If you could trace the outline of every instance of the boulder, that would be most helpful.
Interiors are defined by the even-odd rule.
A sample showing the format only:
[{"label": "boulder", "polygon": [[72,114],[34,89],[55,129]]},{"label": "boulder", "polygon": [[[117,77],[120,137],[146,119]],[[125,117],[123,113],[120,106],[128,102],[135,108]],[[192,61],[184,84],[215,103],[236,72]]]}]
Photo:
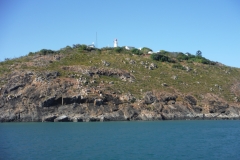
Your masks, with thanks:
[{"label": "boulder", "polygon": [[184,97],[185,102],[186,101],[191,105],[196,105],[197,104],[197,100],[195,99],[196,98],[190,95],[188,95]]},{"label": "boulder", "polygon": [[23,87],[25,85],[23,84],[15,84],[13,87],[9,88],[9,92],[14,91],[12,90],[16,90],[20,87]]},{"label": "boulder", "polygon": [[193,119],[194,117],[194,113],[191,113],[193,112],[189,110],[186,106],[180,105],[165,105],[162,110],[162,111],[161,115],[163,120],[180,120]]},{"label": "boulder", "polygon": [[161,115],[156,113],[156,112],[146,110],[142,110],[138,117],[136,117],[140,120],[144,120],[146,121],[153,120],[162,120],[162,116]]},{"label": "boulder", "polygon": [[101,99],[95,99],[94,101],[94,105],[97,106],[99,106],[103,104],[103,100]]},{"label": "boulder", "polygon": [[109,113],[105,113],[101,119],[99,120],[104,121],[125,121],[126,119],[124,115],[123,111],[119,110],[119,111]]},{"label": "boulder", "polygon": [[178,77],[175,75],[171,77],[172,79],[176,80]]},{"label": "boulder", "polygon": [[110,63],[104,60],[102,60],[102,63],[103,65],[108,67],[109,65],[110,67]]},{"label": "boulder", "polygon": [[155,97],[151,91],[148,92],[146,92],[144,96],[144,100],[145,104],[151,104],[155,102],[156,101],[157,101],[156,95]]},{"label": "boulder", "polygon": [[118,98],[122,101],[133,102],[137,99],[130,93],[126,93],[128,94],[125,94],[119,97],[121,98]]},{"label": "boulder", "polygon": [[55,119],[54,118],[54,122],[69,122],[70,121],[68,117],[65,115],[61,115],[63,116],[60,116]]},{"label": "boulder", "polygon": [[54,118],[55,119],[58,117],[56,115],[52,115],[50,116],[44,117],[42,121],[43,122],[54,122]]},{"label": "boulder", "polygon": [[157,65],[153,63],[152,62],[149,66],[149,69],[152,70],[158,67],[157,66]]},{"label": "boulder", "polygon": [[139,115],[139,111],[136,109],[132,107],[134,106],[125,106],[123,109],[124,116],[126,120],[133,120],[137,119],[138,115]]}]

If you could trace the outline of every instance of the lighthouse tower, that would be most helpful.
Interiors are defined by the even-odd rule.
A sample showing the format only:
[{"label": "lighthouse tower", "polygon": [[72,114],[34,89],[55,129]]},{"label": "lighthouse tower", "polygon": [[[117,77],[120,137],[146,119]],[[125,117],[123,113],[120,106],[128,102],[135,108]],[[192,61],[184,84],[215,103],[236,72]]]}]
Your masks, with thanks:
[{"label": "lighthouse tower", "polygon": [[118,42],[116,38],[114,41],[114,47],[118,47]]}]

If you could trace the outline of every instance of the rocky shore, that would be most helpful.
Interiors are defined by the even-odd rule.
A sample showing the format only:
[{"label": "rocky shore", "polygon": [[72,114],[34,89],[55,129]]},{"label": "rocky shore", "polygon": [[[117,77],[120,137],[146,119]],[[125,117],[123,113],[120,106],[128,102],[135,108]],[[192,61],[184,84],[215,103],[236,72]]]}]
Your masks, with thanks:
[{"label": "rocky shore", "polygon": [[[67,78],[59,77],[60,73],[56,71],[35,72],[23,70],[10,73],[6,76],[1,77],[0,81],[5,83],[0,89],[0,122],[82,122],[109,121],[160,120],[182,120],[233,119],[240,119],[240,108],[238,103],[228,103],[215,95],[210,93],[203,95],[201,101],[197,100],[193,95],[187,95],[180,93],[173,93],[149,91],[142,93],[142,98],[136,98],[130,93],[119,93],[113,92],[107,89],[107,85],[102,82],[95,86],[87,85],[96,82],[83,76],[73,75]],[[122,80],[130,83],[134,81],[134,77],[129,73],[118,70],[108,70],[90,68],[86,69],[79,69],[78,72],[91,77],[104,75],[111,76],[115,76]],[[109,86],[115,82],[109,82]],[[65,69],[75,69],[66,67]]]}]

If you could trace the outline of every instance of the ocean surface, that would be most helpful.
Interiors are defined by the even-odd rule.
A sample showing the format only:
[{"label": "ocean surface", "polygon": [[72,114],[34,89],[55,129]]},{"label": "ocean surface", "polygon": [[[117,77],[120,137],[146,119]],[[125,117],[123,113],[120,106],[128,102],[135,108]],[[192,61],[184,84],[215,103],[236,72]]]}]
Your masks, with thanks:
[{"label": "ocean surface", "polygon": [[27,159],[32,160],[45,159],[43,160],[53,159],[57,160],[72,159],[84,160],[86,159],[103,160],[149,159],[165,159],[163,160],[175,159],[184,160],[188,159],[225,160],[240,160],[240,121],[228,120],[221,120],[215,121],[156,121],[124,122],[105,122],[69,123],[65,122],[59,123],[0,123],[0,160],[25,160]]}]

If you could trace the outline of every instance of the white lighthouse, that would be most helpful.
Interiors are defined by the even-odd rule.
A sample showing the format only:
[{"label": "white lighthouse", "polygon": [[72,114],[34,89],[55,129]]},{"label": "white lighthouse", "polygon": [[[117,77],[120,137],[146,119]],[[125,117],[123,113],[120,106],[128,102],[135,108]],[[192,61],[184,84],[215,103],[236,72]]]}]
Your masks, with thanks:
[{"label": "white lighthouse", "polygon": [[114,41],[114,47],[118,47],[118,42],[116,38]]}]

